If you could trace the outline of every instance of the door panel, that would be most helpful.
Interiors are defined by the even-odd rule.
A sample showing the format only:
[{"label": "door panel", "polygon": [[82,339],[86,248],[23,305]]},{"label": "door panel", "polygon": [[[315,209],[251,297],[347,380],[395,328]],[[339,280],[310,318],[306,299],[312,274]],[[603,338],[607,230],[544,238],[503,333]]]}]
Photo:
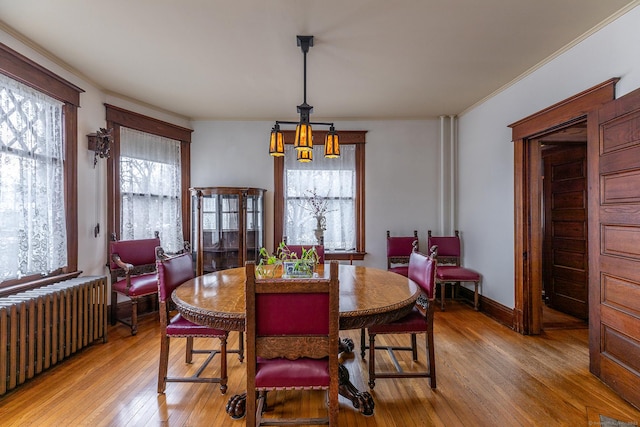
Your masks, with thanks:
[{"label": "door panel", "polygon": [[590,159],[590,170],[598,171],[590,175],[590,184],[598,201],[591,204],[596,210],[590,221],[591,244],[598,248],[592,252],[591,279],[591,318],[590,337],[591,371],[636,407],[640,407],[640,317],[640,89],[607,104],[593,114],[595,120],[589,131],[589,137],[598,140]]},{"label": "door panel", "polygon": [[545,295],[549,306],[557,310],[582,319],[588,319],[588,246],[586,163],[586,144],[565,144],[545,148],[542,153],[544,169],[544,208],[545,212],[544,233],[544,263],[543,267]]}]

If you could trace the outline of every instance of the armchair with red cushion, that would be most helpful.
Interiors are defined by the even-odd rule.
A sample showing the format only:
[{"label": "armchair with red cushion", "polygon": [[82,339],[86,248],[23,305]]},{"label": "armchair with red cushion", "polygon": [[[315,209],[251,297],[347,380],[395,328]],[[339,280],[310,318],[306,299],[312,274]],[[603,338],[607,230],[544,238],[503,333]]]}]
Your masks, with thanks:
[{"label": "armchair with red cushion", "polygon": [[431,229],[428,232],[428,244],[429,248],[436,246],[436,258],[438,261],[438,266],[436,274],[436,283],[440,285],[441,310],[445,311],[445,291],[447,282],[452,285],[451,292],[452,298],[455,298],[455,291],[458,285],[463,282],[469,282],[474,284],[474,309],[479,310],[479,286],[481,279],[481,275],[475,270],[461,266],[461,241],[459,231],[455,230],[455,236],[432,236]]},{"label": "armchair with red cushion", "polygon": [[[155,248],[160,245],[160,240],[156,231],[155,238],[117,241],[113,234],[109,249],[109,263],[111,282],[111,324],[115,325],[116,321],[123,323],[131,328],[131,334],[136,336],[138,324],[138,300],[143,297],[158,294],[157,281]],[[117,314],[118,294],[128,297],[131,301],[131,319],[119,318]]]}]

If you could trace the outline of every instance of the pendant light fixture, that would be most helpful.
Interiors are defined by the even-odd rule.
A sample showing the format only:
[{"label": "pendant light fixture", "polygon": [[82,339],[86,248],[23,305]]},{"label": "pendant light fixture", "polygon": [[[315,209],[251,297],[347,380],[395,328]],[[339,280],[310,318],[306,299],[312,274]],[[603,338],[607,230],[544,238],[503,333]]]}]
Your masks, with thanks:
[{"label": "pendant light fixture", "polygon": [[297,159],[301,162],[308,162],[312,161],[313,140],[313,134],[312,125],[329,126],[329,130],[325,140],[325,157],[330,158],[340,157],[339,138],[333,123],[311,122],[309,117],[314,108],[306,102],[306,73],[307,69],[306,64],[306,56],[311,46],[313,46],[313,36],[309,36],[297,35],[297,44],[301,49],[303,53],[304,74],[303,75],[304,92],[303,103],[297,106],[297,110],[300,115],[300,119],[298,122],[284,121],[276,121],[271,133],[269,149],[270,156],[284,156],[284,136],[280,128],[280,124],[296,125],[294,145],[297,152]]}]

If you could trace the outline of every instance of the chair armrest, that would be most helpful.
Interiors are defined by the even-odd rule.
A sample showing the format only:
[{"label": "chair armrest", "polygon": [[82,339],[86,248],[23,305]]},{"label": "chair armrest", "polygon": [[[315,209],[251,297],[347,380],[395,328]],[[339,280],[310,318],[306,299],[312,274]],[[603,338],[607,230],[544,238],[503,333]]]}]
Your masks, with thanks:
[{"label": "chair armrest", "polygon": [[132,264],[127,263],[123,262],[118,254],[113,254],[112,257],[113,262],[120,268],[124,271],[127,276],[128,276],[130,272],[134,267]]}]

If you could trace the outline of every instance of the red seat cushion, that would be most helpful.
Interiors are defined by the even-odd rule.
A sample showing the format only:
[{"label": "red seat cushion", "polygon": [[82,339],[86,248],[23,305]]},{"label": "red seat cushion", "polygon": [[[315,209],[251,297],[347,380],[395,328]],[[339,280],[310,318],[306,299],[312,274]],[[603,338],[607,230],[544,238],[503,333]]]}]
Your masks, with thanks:
[{"label": "red seat cushion", "polygon": [[127,293],[127,283],[125,279],[119,281],[112,285],[112,289],[116,291],[131,297],[136,297],[153,294],[158,292],[157,273],[153,272],[130,277],[131,279],[131,286]]},{"label": "red seat cushion", "polygon": [[255,379],[256,387],[295,388],[328,387],[330,381],[328,364],[328,358],[318,359],[303,358],[295,360],[290,360],[282,358],[270,359],[257,358],[256,373]]},{"label": "red seat cushion", "polygon": [[392,267],[387,270],[407,277],[408,277],[408,273],[409,267],[407,266],[395,266],[397,267]]},{"label": "red seat cushion", "polygon": [[424,316],[415,306],[410,313],[404,317],[394,322],[380,325],[375,325],[368,328],[369,334],[383,334],[387,333],[391,334],[395,333],[426,332],[428,325]]},{"label": "red seat cushion", "polygon": [[167,335],[174,336],[205,336],[209,337],[214,336],[225,336],[227,332],[205,326],[195,324],[182,317],[180,314],[178,314],[172,318],[169,325],[167,326],[166,331]]},{"label": "red seat cushion", "polygon": [[454,266],[437,266],[436,273],[436,278],[440,281],[479,281],[480,277],[479,273],[473,270],[467,268]]}]

